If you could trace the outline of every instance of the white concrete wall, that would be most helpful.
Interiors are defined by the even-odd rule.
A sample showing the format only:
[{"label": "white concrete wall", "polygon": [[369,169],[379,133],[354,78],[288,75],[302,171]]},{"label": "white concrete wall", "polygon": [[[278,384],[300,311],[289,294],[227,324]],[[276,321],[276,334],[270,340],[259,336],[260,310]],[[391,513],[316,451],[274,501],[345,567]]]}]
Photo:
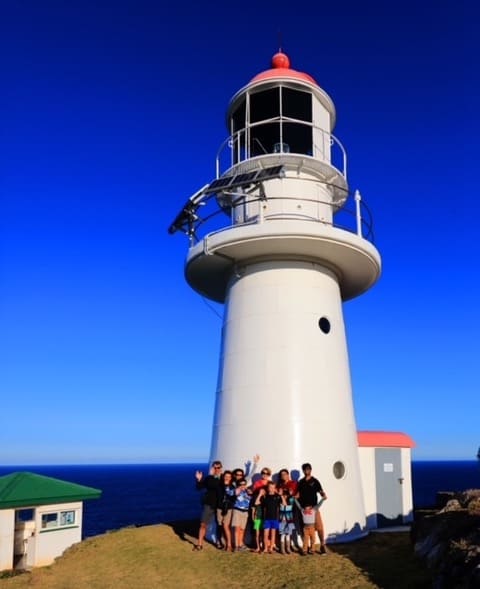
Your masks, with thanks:
[{"label": "white concrete wall", "polygon": [[331,120],[330,114],[327,110],[313,94],[312,101],[313,99],[313,121],[316,127],[313,131],[313,156],[318,159],[327,163],[331,163],[331,146],[330,142]]},{"label": "white concrete wall", "polygon": [[411,448],[403,448],[401,452],[401,460],[403,481],[402,488],[403,519],[404,523],[408,523],[413,521],[413,495],[412,486],[411,463]]},{"label": "white concrete wall", "polygon": [[[362,535],[366,526],[359,466],[357,433],[353,409],[347,347],[338,282],[331,272],[314,263],[269,261],[251,264],[242,269],[231,285],[226,309],[211,453],[211,459],[221,459],[226,468],[235,468],[259,452],[263,464],[277,471],[283,467],[299,471],[302,462],[311,462],[316,476],[322,483],[329,498],[322,507],[326,530],[331,541]],[[338,461],[345,465],[345,476],[339,480],[333,475],[333,464]],[[320,317],[328,318],[332,328],[327,335],[318,328]]]},{"label": "white concrete wall", "polygon": [[377,525],[377,507],[376,486],[375,463],[375,448],[365,447],[358,447],[359,455],[361,476],[364,494],[365,511],[368,529],[376,529]]},{"label": "white concrete wall", "polygon": [[[44,566],[50,564],[70,546],[81,541],[82,531],[82,502],[77,502],[73,503],[48,505],[37,507],[36,514],[35,555],[34,562],[34,566]],[[42,529],[42,515],[49,513],[73,510],[76,512],[76,519],[75,524],[71,527],[61,527]]]},{"label": "white concrete wall", "polygon": [[[377,519],[376,514],[378,510],[377,505],[376,485],[375,452],[376,448],[370,447],[359,447],[359,453],[360,465],[364,494],[365,507],[368,529],[375,529],[377,526]],[[410,523],[413,519],[413,501],[411,467],[411,448],[400,448],[401,466],[401,474],[403,481],[401,488],[402,512],[402,517],[403,523]]]},{"label": "white concrete wall", "polygon": [[0,571],[5,570],[11,570],[13,566],[14,530],[15,509],[4,509],[0,511]]}]

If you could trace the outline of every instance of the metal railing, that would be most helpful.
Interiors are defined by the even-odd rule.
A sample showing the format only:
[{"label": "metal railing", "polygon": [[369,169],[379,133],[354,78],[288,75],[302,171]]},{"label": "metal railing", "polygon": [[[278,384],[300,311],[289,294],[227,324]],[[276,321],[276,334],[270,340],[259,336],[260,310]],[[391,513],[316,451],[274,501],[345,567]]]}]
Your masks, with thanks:
[{"label": "metal railing", "polygon": [[[292,219],[317,223],[355,233],[360,237],[374,243],[373,222],[371,213],[357,190],[354,195],[349,195],[345,203],[341,206],[319,200],[292,196],[288,197],[272,197],[267,199],[263,196],[240,194],[236,195],[232,194],[230,204],[230,219],[225,209],[220,207],[217,199],[212,196],[202,202],[202,206],[197,210],[187,233],[190,240],[190,248],[201,240],[205,235],[238,227],[268,222],[279,219],[285,220]],[[332,207],[332,221],[327,221],[307,213],[263,212],[263,205],[268,201],[295,201],[300,204],[314,204]],[[258,214],[255,216],[250,213],[247,221],[241,222],[234,222],[237,207],[250,207],[258,202]]]},{"label": "metal railing", "polygon": [[[300,155],[327,163],[339,171],[346,180],[347,178],[347,155],[344,146],[334,135],[311,123],[285,117],[277,117],[256,123],[253,123],[229,136],[224,140],[217,151],[215,169],[217,179],[227,170],[233,166],[256,157],[271,154],[291,154]],[[300,127],[308,127],[312,134],[311,149],[304,151],[296,151],[288,143],[288,132],[284,132],[283,124],[294,124]],[[266,125],[278,124],[278,135],[272,137],[271,145],[267,146],[263,145],[259,138],[254,135]]]}]

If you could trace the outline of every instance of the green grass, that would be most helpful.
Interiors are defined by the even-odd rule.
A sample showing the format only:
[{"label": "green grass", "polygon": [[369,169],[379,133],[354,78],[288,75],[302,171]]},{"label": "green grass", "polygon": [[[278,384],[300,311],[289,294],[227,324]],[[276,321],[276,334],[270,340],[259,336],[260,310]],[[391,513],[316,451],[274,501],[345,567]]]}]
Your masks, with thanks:
[{"label": "green grass", "polygon": [[191,521],[174,524],[129,528],[91,538],[71,548],[51,566],[35,569],[31,572],[0,579],[0,588],[81,589],[177,589],[189,588],[228,589],[258,587],[265,589],[299,589],[313,586],[325,589],[426,589],[432,586],[431,579],[423,564],[414,557],[408,533],[375,533],[354,543],[329,546],[329,553],[325,558],[318,555],[302,557],[296,554],[285,556],[279,554],[263,555],[252,553],[225,553],[207,544],[202,552],[192,552],[197,525]]}]

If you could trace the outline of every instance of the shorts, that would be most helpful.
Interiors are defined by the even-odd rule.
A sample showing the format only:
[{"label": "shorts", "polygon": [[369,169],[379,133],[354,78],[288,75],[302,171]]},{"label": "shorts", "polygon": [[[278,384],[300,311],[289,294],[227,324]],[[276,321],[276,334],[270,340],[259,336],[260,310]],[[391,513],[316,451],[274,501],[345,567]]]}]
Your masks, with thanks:
[{"label": "shorts", "polygon": [[231,525],[234,527],[239,527],[237,528],[245,529],[247,524],[248,518],[248,511],[242,511],[237,509],[233,509],[233,513]]},{"label": "shorts", "polygon": [[208,505],[204,505],[202,510],[201,517],[201,523],[208,525],[214,520],[215,516],[215,509]]},{"label": "shorts", "polygon": [[260,531],[262,528],[263,523],[263,519],[257,518],[255,519],[253,519],[253,529],[256,531]]},{"label": "shorts", "polygon": [[279,529],[279,521],[277,520],[269,520],[265,519],[263,524],[264,530],[270,529],[277,530]]},{"label": "shorts", "polygon": [[282,535],[291,535],[295,530],[295,524],[292,522],[281,522],[279,526],[279,533]]},{"label": "shorts", "polygon": [[228,509],[226,513],[222,513],[222,509],[217,509],[216,516],[217,514],[217,521],[219,525],[224,526],[230,526],[232,521],[233,509]]}]

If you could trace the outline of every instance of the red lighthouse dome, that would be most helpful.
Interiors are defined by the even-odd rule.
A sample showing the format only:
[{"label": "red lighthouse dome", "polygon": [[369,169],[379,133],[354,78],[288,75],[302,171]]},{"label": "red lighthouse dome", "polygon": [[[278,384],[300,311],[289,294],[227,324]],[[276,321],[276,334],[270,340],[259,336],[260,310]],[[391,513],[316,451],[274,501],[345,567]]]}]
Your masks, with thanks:
[{"label": "red lighthouse dome", "polygon": [[290,59],[284,52],[279,51],[272,57],[271,64],[271,68],[260,73],[253,78],[250,83],[253,83],[279,77],[300,80],[311,84],[318,85],[316,81],[309,75],[290,68]]}]

